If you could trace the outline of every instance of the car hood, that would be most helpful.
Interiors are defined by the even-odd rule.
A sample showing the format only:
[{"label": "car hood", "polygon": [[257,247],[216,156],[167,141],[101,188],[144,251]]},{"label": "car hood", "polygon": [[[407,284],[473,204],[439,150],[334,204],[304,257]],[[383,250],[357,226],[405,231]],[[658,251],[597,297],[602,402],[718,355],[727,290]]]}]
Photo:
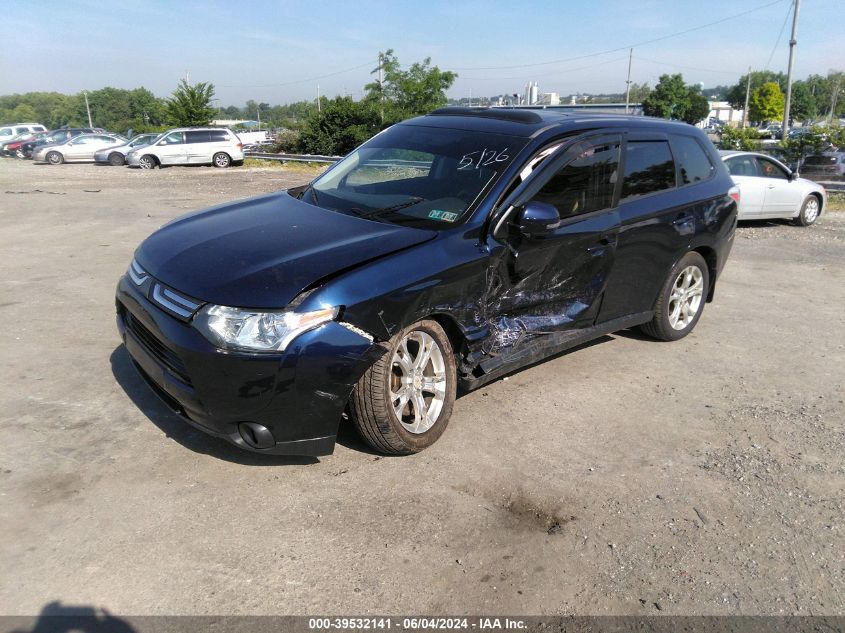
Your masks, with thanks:
[{"label": "car hood", "polygon": [[136,252],[136,260],[151,275],[174,289],[198,299],[220,305],[268,309],[284,307],[302,291],[320,280],[361,264],[432,239],[436,232],[375,222],[323,209],[297,200],[285,191],[215,207],[179,218],[163,227],[144,241]]}]

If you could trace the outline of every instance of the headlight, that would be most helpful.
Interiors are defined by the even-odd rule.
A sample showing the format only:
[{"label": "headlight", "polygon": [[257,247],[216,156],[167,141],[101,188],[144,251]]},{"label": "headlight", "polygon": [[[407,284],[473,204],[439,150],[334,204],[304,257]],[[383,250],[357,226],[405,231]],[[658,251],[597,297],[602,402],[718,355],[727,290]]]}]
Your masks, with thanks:
[{"label": "headlight", "polygon": [[197,315],[194,320],[195,327],[212,343],[221,348],[253,352],[271,352],[284,351],[291,341],[301,334],[334,319],[340,310],[337,306],[308,312],[285,311],[271,312],[262,312],[215,305],[206,305]]}]

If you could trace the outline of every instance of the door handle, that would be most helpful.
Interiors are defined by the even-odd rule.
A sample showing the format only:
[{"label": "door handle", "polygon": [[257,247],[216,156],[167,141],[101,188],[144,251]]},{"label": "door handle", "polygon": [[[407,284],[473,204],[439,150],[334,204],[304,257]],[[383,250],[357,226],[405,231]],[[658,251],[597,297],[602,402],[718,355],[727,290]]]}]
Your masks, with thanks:
[{"label": "door handle", "polygon": [[775,188],[775,185],[771,184],[767,186],[768,189],[772,189]]}]

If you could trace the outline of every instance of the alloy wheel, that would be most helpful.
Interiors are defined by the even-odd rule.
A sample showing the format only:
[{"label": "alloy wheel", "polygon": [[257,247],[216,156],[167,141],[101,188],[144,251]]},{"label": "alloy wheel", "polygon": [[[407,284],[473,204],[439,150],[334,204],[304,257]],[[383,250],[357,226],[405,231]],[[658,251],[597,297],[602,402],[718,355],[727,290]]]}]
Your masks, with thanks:
[{"label": "alloy wheel", "polygon": [[436,423],[444,404],[446,393],[446,365],[442,350],[434,338],[425,332],[416,329],[403,337],[392,357],[390,383],[390,403],[399,421],[408,432],[415,434],[425,433]]},{"label": "alloy wheel", "polygon": [[700,308],[703,295],[704,284],[702,270],[696,266],[688,266],[682,270],[674,282],[669,300],[669,322],[673,329],[682,330],[689,326],[694,319]]}]

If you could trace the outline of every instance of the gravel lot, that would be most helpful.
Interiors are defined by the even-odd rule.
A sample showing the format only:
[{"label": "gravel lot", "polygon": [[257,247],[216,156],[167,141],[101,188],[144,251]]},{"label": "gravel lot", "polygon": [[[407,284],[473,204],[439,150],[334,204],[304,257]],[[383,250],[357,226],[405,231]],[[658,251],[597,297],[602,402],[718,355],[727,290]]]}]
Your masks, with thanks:
[{"label": "gravel lot", "polygon": [[845,213],[830,213],[808,230],[771,222],[743,226],[716,294],[693,335],[675,344],[657,343],[626,331],[520,372],[460,398],[448,432],[434,447],[414,457],[381,458],[369,452],[346,424],[334,456],[318,459],[258,458],[193,430],[169,413],[135,374],[115,332],[113,291],[137,244],[155,228],[185,211],[302,183],[304,171],[262,168],[176,168],[148,171],[82,165],[44,166],[5,159],[0,162],[0,313],[4,354],[0,370],[0,418],[4,432],[0,454],[0,614],[37,614],[49,602],[96,607],[120,614],[290,614],[409,613],[442,614],[841,614],[845,611],[845,393]]}]

